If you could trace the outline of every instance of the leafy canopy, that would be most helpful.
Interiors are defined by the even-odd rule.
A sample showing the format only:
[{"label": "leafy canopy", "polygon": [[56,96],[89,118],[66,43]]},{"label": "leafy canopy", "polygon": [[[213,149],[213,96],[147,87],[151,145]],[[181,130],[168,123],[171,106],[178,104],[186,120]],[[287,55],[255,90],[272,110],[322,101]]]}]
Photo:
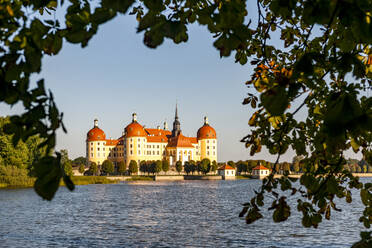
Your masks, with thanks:
[{"label": "leafy canopy", "polygon": [[[5,0],[0,2],[0,13],[2,20],[0,55],[1,66],[0,75],[0,101],[12,105],[21,102],[25,109],[24,114],[12,116],[5,131],[12,135],[13,145],[37,134],[43,139],[48,155],[55,145],[56,129],[63,128],[62,115],[57,108],[52,93],[45,90],[43,78],[36,82],[36,88],[30,88],[30,74],[40,73],[42,57],[46,55],[57,55],[65,42],[87,46],[89,41],[97,32],[99,26],[120,14],[128,13],[136,16],[138,23],[137,31],[143,33],[145,46],[156,48],[167,38],[176,43],[188,42],[188,25],[195,23],[205,26],[213,36],[214,46],[222,57],[233,55],[238,63],[244,65],[249,61],[255,68],[251,78],[247,81],[248,95],[242,103],[251,105],[254,112],[249,121],[252,131],[242,139],[252,156],[261,151],[263,146],[279,158],[290,148],[303,157],[306,171],[299,181],[306,190],[301,190],[292,184],[294,180],[285,176],[275,180],[272,175],[266,179],[254,198],[245,205],[241,215],[250,223],[262,217],[260,212],[265,194],[271,194],[274,198],[271,207],[274,221],[285,221],[291,213],[287,200],[278,190],[291,190],[293,197],[300,195],[307,199],[298,201],[297,208],[302,214],[302,224],[307,227],[317,227],[323,217],[329,219],[332,211],[338,210],[334,202],[335,197],[345,198],[348,203],[352,200],[350,188],[358,188],[365,209],[360,219],[366,228],[370,228],[372,212],[372,184],[364,184],[343,168],[346,163],[343,153],[349,149],[361,152],[365,160],[370,164],[372,159],[372,99],[366,93],[371,90],[372,56],[372,26],[371,22],[372,0],[258,0],[254,1],[232,0],[100,0],[98,6],[89,1],[70,0],[64,16],[64,24],[48,15],[66,1],[33,1]],[[35,184],[36,191],[46,199],[51,199],[58,187],[57,182],[62,176],[67,183],[69,179],[61,169],[61,155],[57,152],[55,156],[45,156],[35,168],[38,179]],[[359,245],[371,245],[371,232],[364,232]],[[306,117],[300,121],[296,115],[301,111]],[[272,38],[280,36],[280,42],[274,42]],[[257,6],[253,14],[249,11],[252,6]],[[40,15],[29,14],[39,10]]]}]

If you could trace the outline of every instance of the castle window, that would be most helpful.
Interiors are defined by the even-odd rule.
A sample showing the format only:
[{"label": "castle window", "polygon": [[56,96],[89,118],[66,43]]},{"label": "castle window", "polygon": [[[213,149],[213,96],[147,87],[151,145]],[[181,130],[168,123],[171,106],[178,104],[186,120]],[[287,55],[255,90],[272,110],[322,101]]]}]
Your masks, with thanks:
[{"label": "castle window", "polygon": [[103,142],[103,146],[104,145],[107,143]]},{"label": "castle window", "polygon": [[213,143],[215,143],[215,140],[213,140]]},{"label": "castle window", "polygon": [[[139,143],[141,141],[139,137],[138,140]],[[138,133],[139,133],[139,132],[138,131]]]},{"label": "castle window", "polygon": [[100,151],[100,148],[98,146],[97,151]]},{"label": "castle window", "polygon": [[158,150],[157,153],[158,156],[160,154]]},{"label": "castle window", "polygon": [[215,155],[215,152],[213,152],[213,155]]},{"label": "castle window", "polygon": [[159,148],[159,145],[157,145],[157,148]]},{"label": "castle window", "polygon": [[215,146],[213,146],[213,149],[215,149]]},{"label": "castle window", "polygon": [[209,140],[207,140],[207,143],[209,143]]},{"label": "castle window", "polygon": [[93,157],[93,153],[91,153],[91,157]]},{"label": "castle window", "polygon": [[103,151],[105,151],[105,148],[103,148]]},{"label": "castle window", "polygon": [[100,153],[97,153],[97,157],[100,157]]},{"label": "castle window", "polygon": [[139,156],[141,153],[141,151],[139,149],[138,152]]},{"label": "castle window", "polygon": [[209,151],[207,151],[207,155],[209,155]]},{"label": "castle window", "polygon": [[131,137],[130,142],[132,142],[132,138]]},{"label": "castle window", "polygon": [[91,151],[93,151],[93,147],[91,147]]},{"label": "castle window", "polygon": [[152,154],[155,155],[155,151],[152,151]]},{"label": "castle window", "polygon": [[98,145],[100,145],[99,141],[97,144]]},{"label": "castle window", "polygon": [[130,144],[130,148],[132,148],[132,144]]},{"label": "castle window", "polygon": [[140,148],[140,144],[138,144],[138,148]]},{"label": "castle window", "polygon": [[207,149],[209,149],[209,146],[207,146]]},{"label": "castle window", "polygon": [[131,149],[130,152],[131,156],[133,153],[133,151]]}]

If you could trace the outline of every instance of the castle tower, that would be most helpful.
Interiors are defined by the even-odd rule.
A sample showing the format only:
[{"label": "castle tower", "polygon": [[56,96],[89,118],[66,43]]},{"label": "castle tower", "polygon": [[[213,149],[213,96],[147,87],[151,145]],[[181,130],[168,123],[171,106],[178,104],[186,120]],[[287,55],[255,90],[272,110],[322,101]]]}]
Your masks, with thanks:
[{"label": "castle tower", "polygon": [[212,162],[215,161],[217,162],[217,141],[216,132],[213,127],[210,126],[208,121],[208,117],[206,115],[204,118],[204,125],[200,128],[199,129],[197,133],[197,138],[200,149],[199,152],[200,156],[200,160],[207,158]]}]

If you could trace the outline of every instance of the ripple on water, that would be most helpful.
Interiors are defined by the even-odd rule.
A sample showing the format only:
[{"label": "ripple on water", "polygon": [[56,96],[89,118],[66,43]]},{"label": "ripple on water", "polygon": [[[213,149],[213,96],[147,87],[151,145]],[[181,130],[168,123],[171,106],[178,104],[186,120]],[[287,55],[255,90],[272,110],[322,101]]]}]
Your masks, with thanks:
[{"label": "ripple on water", "polygon": [[301,226],[298,213],[294,212],[287,222],[274,224],[270,216],[266,216],[259,221],[247,226],[243,219],[237,217],[241,209],[241,204],[249,200],[255,187],[259,186],[259,180],[238,180],[236,181],[191,181],[169,182],[133,182],[114,185],[94,185],[78,186],[72,194],[62,187],[52,202],[42,201],[32,189],[12,190],[0,190],[0,201],[2,205],[0,212],[0,247],[262,247],[269,248],[292,247],[348,247],[359,238],[359,231],[362,227],[357,220],[362,210],[360,202],[354,199],[351,205],[347,205],[340,201],[343,213],[333,213],[331,221],[325,221],[316,229],[306,229]]}]

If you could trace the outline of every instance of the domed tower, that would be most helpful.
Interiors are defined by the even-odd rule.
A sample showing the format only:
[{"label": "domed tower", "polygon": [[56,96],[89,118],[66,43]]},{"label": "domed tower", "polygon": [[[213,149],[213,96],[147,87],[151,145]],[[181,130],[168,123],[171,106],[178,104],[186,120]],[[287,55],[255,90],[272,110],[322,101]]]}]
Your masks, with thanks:
[{"label": "domed tower", "polygon": [[128,125],[125,128],[125,133],[124,137],[125,155],[124,160],[127,165],[131,162],[129,161],[134,160],[139,164],[140,161],[144,160],[145,156],[145,151],[147,143],[147,134],[143,126],[137,122],[137,114],[133,112],[132,117],[132,122]]},{"label": "domed tower", "polygon": [[200,128],[199,129],[197,133],[197,137],[199,148],[200,160],[207,158],[212,162],[212,161],[216,161],[217,163],[217,139],[216,132],[213,127],[210,126],[208,121],[208,117],[204,117],[204,125]]},{"label": "domed tower", "polygon": [[94,121],[94,127],[88,131],[87,135],[86,144],[86,156],[88,164],[94,162],[98,165],[102,164],[105,159],[106,159],[106,155],[104,149],[105,144],[106,140],[106,136],[103,130],[98,127],[98,121],[96,118]]}]

